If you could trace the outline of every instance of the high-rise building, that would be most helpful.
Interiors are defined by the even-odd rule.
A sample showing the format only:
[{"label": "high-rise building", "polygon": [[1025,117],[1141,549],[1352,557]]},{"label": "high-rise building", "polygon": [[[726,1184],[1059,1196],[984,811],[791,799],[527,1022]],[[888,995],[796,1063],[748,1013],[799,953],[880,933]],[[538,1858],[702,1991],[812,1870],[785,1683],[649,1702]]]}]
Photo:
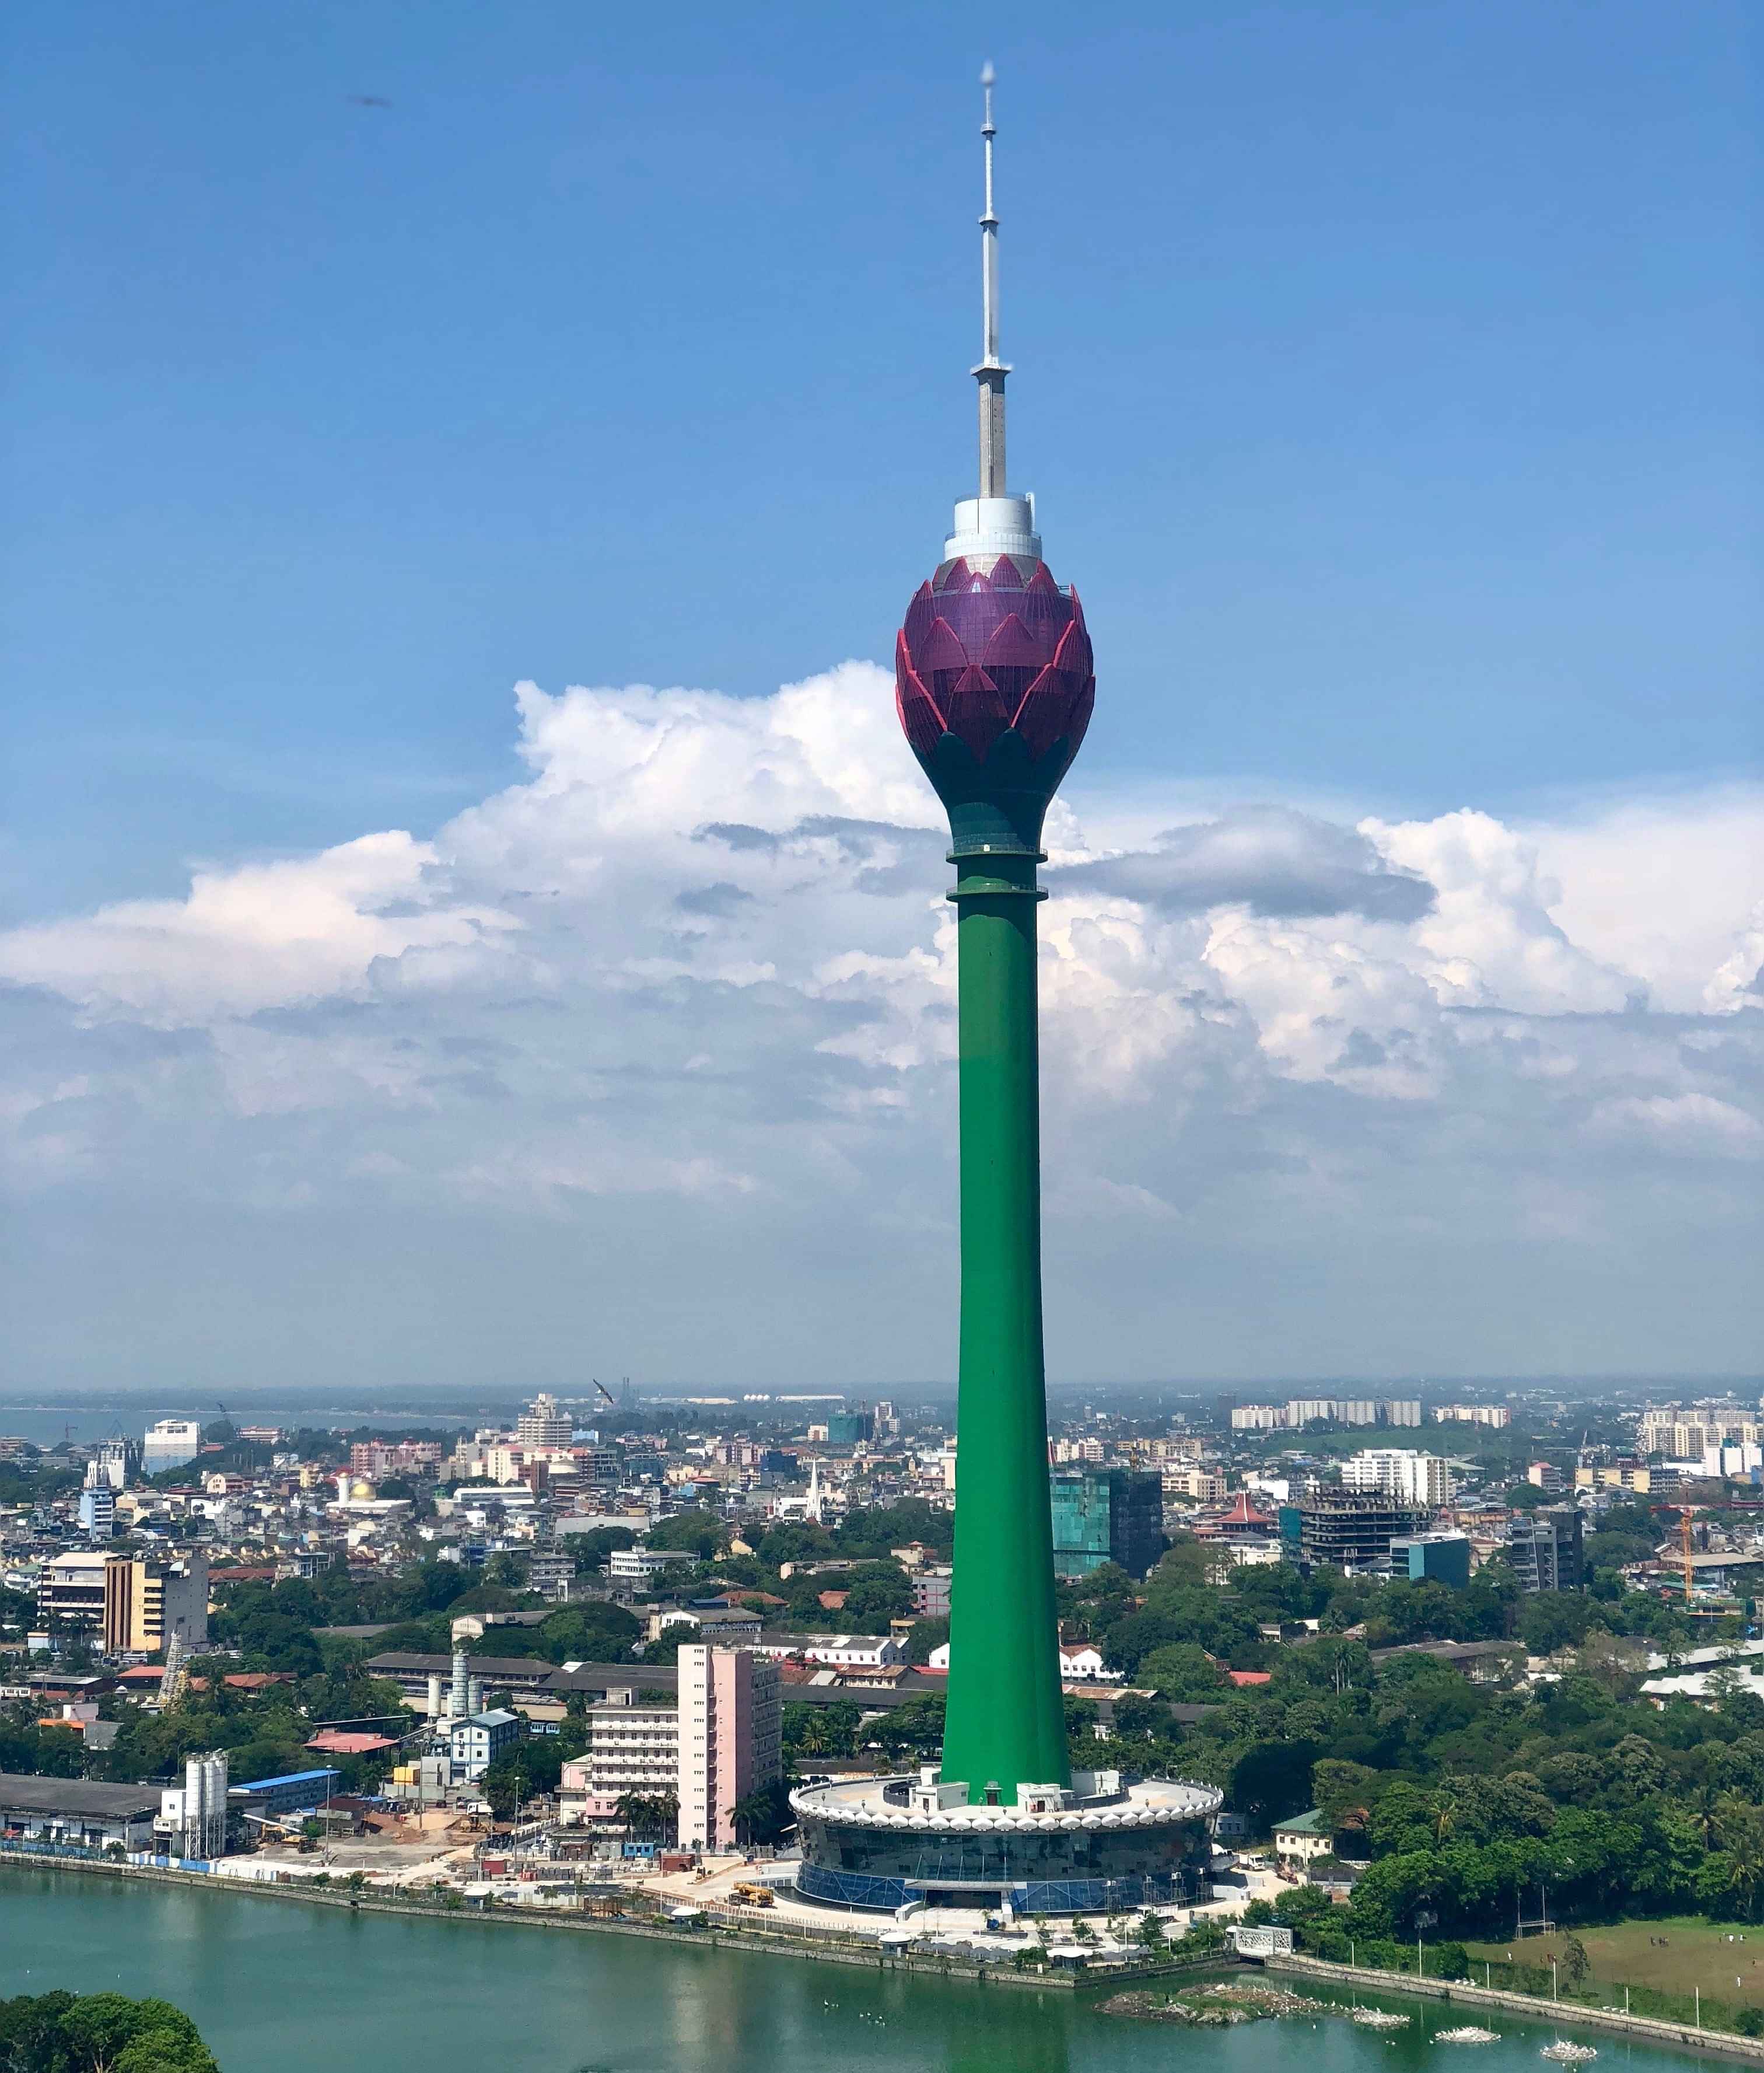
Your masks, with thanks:
[{"label": "high-rise building", "polygon": [[574,1416],[563,1411],[554,1395],[541,1392],[523,1411],[517,1420],[517,1440],[521,1448],[569,1448],[574,1436]]},{"label": "high-rise building", "polygon": [[199,1456],[203,1445],[201,1426],[196,1420],[162,1420],[146,1429],[142,1453],[142,1473],[150,1476],[185,1464]]},{"label": "high-rise building", "polygon": [[1423,1530],[1427,1518],[1424,1510],[1383,1494],[1320,1490],[1304,1498],[1296,1508],[1300,1523],[1299,1566],[1306,1575],[1317,1567],[1337,1568],[1350,1572],[1385,1572],[1390,1565],[1392,1542]]},{"label": "high-rise building", "polygon": [[82,1551],[55,1556],[43,1567],[38,1585],[38,1618],[51,1633],[85,1634],[107,1653],[155,1654],[176,1634],[189,1652],[207,1646],[208,1561],[200,1554],[172,1562]]},{"label": "high-rise building", "polygon": [[683,1848],[719,1849],[738,1842],[736,1810],[749,1796],[777,1783],[781,1778],[781,1709],[777,1665],[747,1648],[724,1648],[691,1643],[678,1650],[678,1840]]},{"label": "high-rise building", "polygon": [[1162,1528],[1163,1477],[1157,1473],[1088,1467],[1082,1470],[1055,1470],[1050,1479],[1055,1574],[1065,1579],[1078,1578],[1111,1562],[1136,1578],[1143,1577],[1163,1555],[1164,1543]]},{"label": "high-rise building", "polygon": [[107,1482],[89,1485],[80,1491],[78,1502],[78,1523],[89,1539],[94,1540],[109,1539],[115,1530],[116,1492]]},{"label": "high-rise building", "polygon": [[86,1488],[105,1486],[114,1492],[123,1492],[140,1471],[142,1450],[140,1444],[118,1434],[98,1442],[87,1463],[84,1477]]},{"label": "high-rise building", "polygon": [[79,1552],[56,1555],[43,1565],[37,1583],[37,1616],[39,1626],[52,1636],[101,1637],[104,1630],[106,1570],[113,1558],[100,1552]]},{"label": "high-rise building", "polygon": [[1436,1508],[1450,1502],[1455,1493],[1455,1479],[1445,1460],[1413,1449],[1378,1449],[1361,1450],[1342,1465],[1342,1480],[1344,1489],[1357,1491],[1380,1491],[1412,1504]]},{"label": "high-rise building", "polygon": [[1546,1591],[1578,1591],[1583,1585],[1582,1518],[1574,1505],[1543,1506],[1528,1515],[1515,1515],[1508,1528],[1507,1558],[1523,1590],[1528,1593]]},{"label": "high-rise building", "polygon": [[1222,1799],[1214,1787],[1071,1772],[1065,1724],[1055,1589],[1042,1328],[1037,915],[1045,816],[1089,726],[1096,690],[1090,644],[1077,593],[1057,585],[1043,557],[1034,500],[1007,488],[1004,395],[1008,369],[999,352],[991,74],[983,74],[983,352],[979,365],[979,493],[960,501],[937,569],[909,604],[896,648],[897,711],[909,745],[949,815],[956,914],[960,1308],[958,1420],[961,1441],[946,1729],[942,1763],[909,1776],[802,1789],[792,1795],[804,1849],[798,1890],[841,1906],[898,1910],[916,1894],[1036,1912],[1141,1906],[1193,1897],[1211,1853],[1206,1824]]}]

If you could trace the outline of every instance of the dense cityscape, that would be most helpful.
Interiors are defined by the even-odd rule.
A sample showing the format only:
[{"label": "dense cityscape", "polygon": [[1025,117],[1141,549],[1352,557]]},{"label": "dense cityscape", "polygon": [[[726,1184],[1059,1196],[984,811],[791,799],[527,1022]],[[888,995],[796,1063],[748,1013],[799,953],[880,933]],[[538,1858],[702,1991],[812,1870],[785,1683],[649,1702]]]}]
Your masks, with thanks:
[{"label": "dense cityscape", "polygon": [[[173,1420],[85,1446],[0,1439],[6,1663],[0,1803],[6,1846],[480,1906],[500,1904],[814,1923],[826,1910],[799,1891],[793,1792],[935,1763],[942,1739],[959,1434],[913,1403],[810,1398],[641,1402],[627,1389],[572,1403],[541,1394],[503,1428],[333,1432]],[[1217,1941],[1229,1923],[1284,1923],[1325,1956],[1350,1934],[1395,1964],[1423,1913],[1437,1924],[1423,1964],[1462,1971],[1469,1943],[1510,1936],[1544,1881],[1550,1917],[1589,1908],[1748,1918],[1764,1892],[1764,1704],[1749,1687],[1764,1645],[1748,1638],[1764,1553],[1760,1410],[1754,1402],[1561,1399],[1534,1389],[1516,1395],[1211,1399],[1164,1415],[1075,1407],[1048,1446],[1063,1702],[1074,1771],[1187,1779],[1215,1789],[1206,1845],[1169,1904],[1053,1915],[1008,1884],[981,1897],[918,1882],[899,1908],[842,1915],[842,1929],[1018,1965],[1077,1943],[1093,1964],[1159,1941]]]}]

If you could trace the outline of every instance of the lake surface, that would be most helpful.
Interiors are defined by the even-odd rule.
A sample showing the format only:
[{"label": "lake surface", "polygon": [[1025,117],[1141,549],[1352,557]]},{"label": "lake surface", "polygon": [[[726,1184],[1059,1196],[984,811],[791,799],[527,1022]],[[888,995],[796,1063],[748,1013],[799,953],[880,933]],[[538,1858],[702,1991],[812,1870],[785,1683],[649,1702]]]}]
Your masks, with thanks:
[{"label": "lake surface", "polygon": [[[109,1989],[165,1997],[191,2013],[226,2073],[435,2073],[436,2067],[495,2066],[499,2073],[1265,2073],[1300,2056],[1309,2073],[1548,2073],[1537,2054],[1548,2030],[1482,2016],[1503,2041],[1478,2050],[1432,2044],[1432,2032],[1467,2018],[1453,2008],[1412,2001],[1419,2017],[1391,2042],[1340,2020],[1263,2021],[1199,2032],[1103,2017],[1071,1993],[1027,1992],[603,1935],[471,1922],[373,1915],[234,1894],[166,1887],[0,1867],[0,1995]],[[1580,2032],[1598,2046],[1598,2073],[1685,2073],[1689,2058]]]}]

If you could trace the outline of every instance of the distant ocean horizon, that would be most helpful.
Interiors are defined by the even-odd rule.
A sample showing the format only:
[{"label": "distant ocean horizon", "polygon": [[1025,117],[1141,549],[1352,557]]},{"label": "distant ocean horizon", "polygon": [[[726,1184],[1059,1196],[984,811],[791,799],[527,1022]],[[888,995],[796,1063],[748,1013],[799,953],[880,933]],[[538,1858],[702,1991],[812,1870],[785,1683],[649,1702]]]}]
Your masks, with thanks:
[{"label": "distant ocean horizon", "polygon": [[[509,1425],[543,1383],[478,1389],[412,1384],[360,1387],[277,1386],[228,1388],[225,1403],[198,1388],[175,1395],[164,1389],[31,1391],[15,1387],[0,1395],[0,1437],[17,1436],[47,1448],[66,1440],[89,1445],[118,1428],[135,1437],[160,1418],[196,1419],[206,1424],[227,1415],[240,1424],[323,1429],[375,1425],[388,1428]],[[1049,1381],[1049,1414],[1055,1420],[1079,1414],[1088,1403],[1131,1416],[1217,1409],[1222,1397],[1240,1403],[1283,1400],[1293,1395],[1418,1395],[1430,1402],[1451,1397],[1530,1399],[1753,1397],[1764,1402],[1764,1376],[1513,1376],[1402,1380],[1354,1379],[1171,1379],[1161,1383]],[[908,1381],[847,1384],[777,1384],[764,1393],[740,1383],[679,1380],[639,1384],[639,1402],[759,1413],[795,1404],[812,1416],[811,1403],[872,1404],[884,1399],[953,1417],[956,1393],[952,1382]],[[566,1390],[551,1383],[551,1392],[588,1428],[607,1407],[591,1387]]]}]

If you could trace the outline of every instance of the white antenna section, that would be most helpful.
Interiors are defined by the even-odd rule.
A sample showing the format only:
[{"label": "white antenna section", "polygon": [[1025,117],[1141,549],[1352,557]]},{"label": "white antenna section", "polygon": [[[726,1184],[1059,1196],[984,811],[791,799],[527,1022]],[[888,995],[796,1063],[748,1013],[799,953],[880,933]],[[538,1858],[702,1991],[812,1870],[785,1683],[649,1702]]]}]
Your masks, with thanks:
[{"label": "white antenna section", "polygon": [[983,93],[984,211],[981,217],[983,273],[983,358],[971,371],[979,384],[979,496],[956,502],[953,530],[945,542],[942,567],[962,558],[975,571],[991,571],[1001,554],[1031,566],[1041,561],[1041,539],[1036,528],[1033,496],[1010,495],[1006,487],[1005,379],[1012,369],[999,356],[998,220],[995,205],[993,88],[996,78],[990,62],[980,74]]},{"label": "white antenna section", "polygon": [[994,202],[994,142],[995,133],[991,101],[995,72],[989,61],[980,75],[983,93],[984,212],[979,220],[983,235],[983,360],[971,370],[979,382],[979,495],[983,498],[1003,498],[1006,494],[1006,465],[1004,381],[1010,369],[998,356],[998,220]]}]

